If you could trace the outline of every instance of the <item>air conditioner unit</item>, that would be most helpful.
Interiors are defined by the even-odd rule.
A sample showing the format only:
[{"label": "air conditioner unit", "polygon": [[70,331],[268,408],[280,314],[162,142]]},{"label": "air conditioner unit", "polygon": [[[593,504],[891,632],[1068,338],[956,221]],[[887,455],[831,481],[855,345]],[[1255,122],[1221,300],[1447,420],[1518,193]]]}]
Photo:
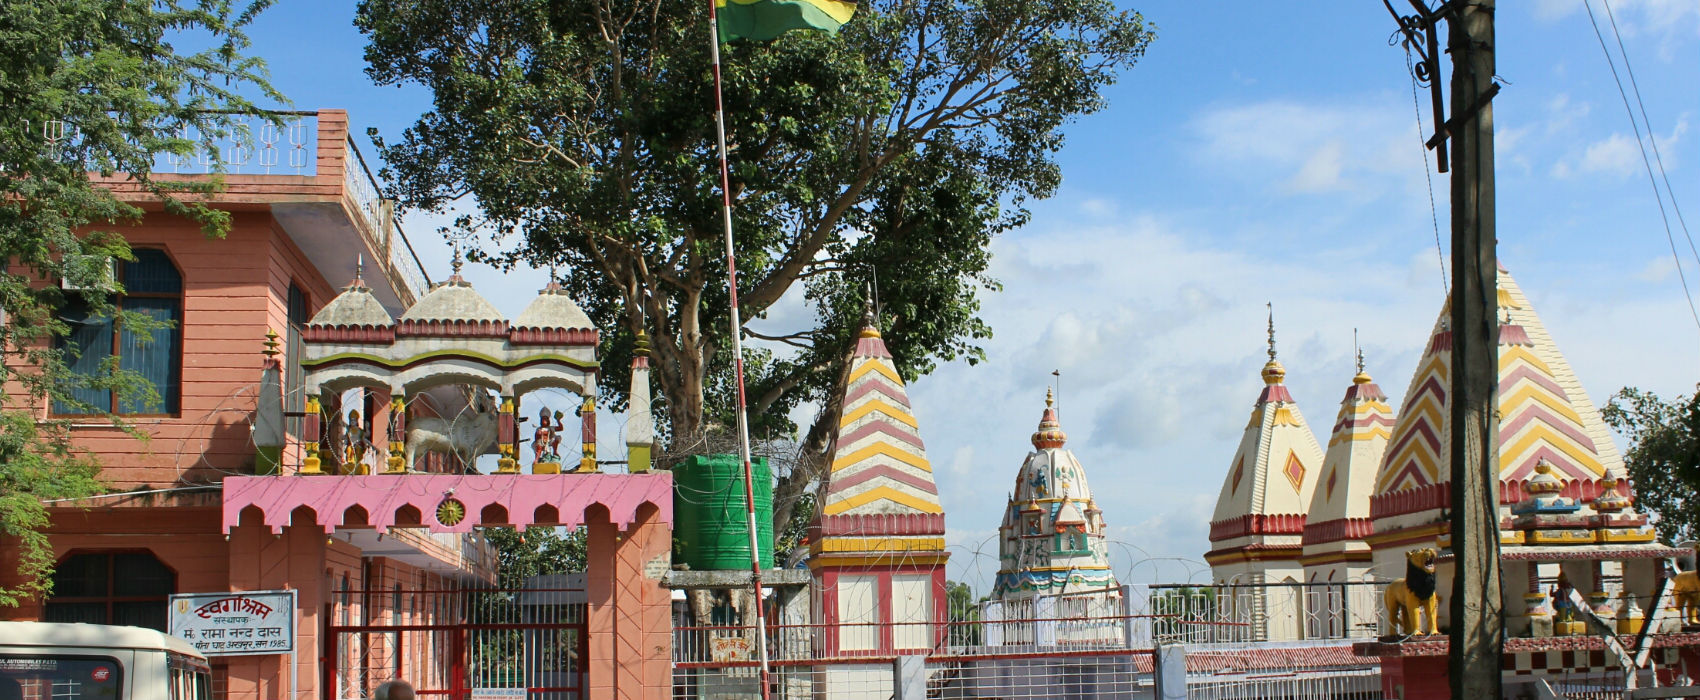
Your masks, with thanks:
[{"label": "air conditioner unit", "polygon": [[116,290],[116,260],[110,256],[90,255],[67,255],[60,283],[61,288],[67,290],[89,290],[112,291]]}]

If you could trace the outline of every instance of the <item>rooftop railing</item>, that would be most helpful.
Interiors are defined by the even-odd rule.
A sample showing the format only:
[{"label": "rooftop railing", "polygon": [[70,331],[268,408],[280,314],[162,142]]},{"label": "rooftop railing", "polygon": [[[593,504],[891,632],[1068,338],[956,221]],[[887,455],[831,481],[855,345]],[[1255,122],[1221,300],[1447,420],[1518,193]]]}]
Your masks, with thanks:
[{"label": "rooftop railing", "polygon": [[[263,201],[293,202],[343,199],[362,234],[380,255],[388,273],[407,290],[403,299],[417,299],[432,283],[402,227],[393,201],[383,198],[380,184],[352,136],[343,110],[276,111],[263,115],[227,114],[227,128],[204,130],[191,125],[177,126],[175,136],[198,145],[191,154],[158,153],[151,164],[153,175],[175,177],[219,174],[226,177],[226,191],[218,196],[227,202],[251,197]],[[66,159],[87,161],[91,170],[100,167],[83,148],[83,141],[75,123],[51,119],[38,125],[42,142]],[[135,191],[134,185],[121,176],[107,179],[106,185],[123,194]]]}]

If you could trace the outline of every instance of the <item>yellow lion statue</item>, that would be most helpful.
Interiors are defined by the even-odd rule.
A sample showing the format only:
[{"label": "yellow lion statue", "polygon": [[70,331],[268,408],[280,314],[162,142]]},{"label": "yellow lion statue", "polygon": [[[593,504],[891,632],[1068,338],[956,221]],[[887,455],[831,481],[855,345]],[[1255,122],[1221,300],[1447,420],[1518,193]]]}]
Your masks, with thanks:
[{"label": "yellow lion statue", "polygon": [[[1397,634],[1410,636],[1438,634],[1437,608],[1438,600],[1435,568],[1438,552],[1431,547],[1407,551],[1407,577],[1394,582],[1386,589],[1385,602],[1391,624]],[[1419,626],[1419,615],[1424,624]]]},{"label": "yellow lion statue", "polygon": [[1696,555],[1695,564],[1687,571],[1677,573],[1672,580],[1674,597],[1681,623],[1685,626],[1700,625],[1700,544],[1695,544]]}]

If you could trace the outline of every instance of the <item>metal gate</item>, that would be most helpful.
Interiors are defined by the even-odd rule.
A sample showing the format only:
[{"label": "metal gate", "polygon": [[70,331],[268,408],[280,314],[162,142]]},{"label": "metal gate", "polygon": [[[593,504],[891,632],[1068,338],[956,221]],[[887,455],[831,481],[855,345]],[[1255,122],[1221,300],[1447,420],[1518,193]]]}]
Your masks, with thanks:
[{"label": "metal gate", "polygon": [[327,608],[323,650],[324,686],[339,700],[367,700],[381,683],[398,678],[412,683],[419,697],[464,700],[488,698],[539,700],[583,700],[586,646],[584,591],[573,589],[520,589],[402,590],[398,587],[391,590],[336,590]]}]

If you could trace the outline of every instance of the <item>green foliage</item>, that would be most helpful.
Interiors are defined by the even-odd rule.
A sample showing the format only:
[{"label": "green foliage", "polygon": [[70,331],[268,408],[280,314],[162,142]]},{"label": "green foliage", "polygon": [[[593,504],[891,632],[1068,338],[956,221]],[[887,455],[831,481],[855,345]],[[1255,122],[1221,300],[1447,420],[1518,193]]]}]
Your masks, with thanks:
[{"label": "green foliage", "polygon": [[16,589],[0,589],[0,606],[16,606],[31,596],[45,592],[49,581],[47,577],[53,564],[52,551],[44,531],[48,525],[48,514],[41,501],[84,496],[97,492],[100,486],[96,478],[99,466],[91,460],[70,451],[64,426],[53,424],[38,425],[27,413],[20,411],[0,411],[0,533],[18,538],[17,571],[24,583]]},{"label": "green foliage", "polygon": [[1630,445],[1624,461],[1634,488],[1637,507],[1659,517],[1656,528],[1667,544],[1700,538],[1700,500],[1695,499],[1700,490],[1700,391],[1688,396],[1679,396],[1668,402],[1649,392],[1630,387],[1620,390],[1602,410],[1603,420],[1629,439]]},{"label": "green foliage", "polygon": [[[165,211],[195,220],[210,237],[228,230],[229,214],[201,204],[199,198],[222,187],[219,177],[157,180],[150,174],[155,158],[163,155],[219,157],[213,142],[232,134],[236,114],[257,112],[236,90],[247,85],[274,99],[260,60],[244,56],[246,26],[270,0],[234,3],[228,0],[9,0],[0,15],[0,256],[0,306],[6,321],[0,328],[0,381],[9,387],[0,408],[0,443],[9,457],[0,462],[0,538],[19,538],[26,582],[16,590],[0,590],[0,605],[15,605],[20,597],[45,592],[48,555],[41,532],[48,522],[39,499],[84,497],[100,491],[92,461],[72,453],[65,423],[36,420],[49,399],[84,409],[97,409],[73,398],[73,389],[109,389],[146,404],[158,396],[140,375],[119,370],[115,361],[93,376],[66,371],[66,350],[54,346],[69,330],[59,311],[67,302],[80,302],[143,335],[160,325],[141,314],[115,312],[112,294],[123,290],[105,284],[105,264],[87,264],[91,256],[131,259],[127,243],[114,226],[139,220],[142,208],[120,200],[90,174],[160,203]],[[173,42],[205,43],[205,50],[183,53]],[[65,293],[58,280],[86,289]]]},{"label": "green foliage", "polygon": [[1199,623],[1212,624],[1219,620],[1218,591],[1215,587],[1202,586],[1198,587],[1183,587],[1166,590],[1151,596],[1151,612],[1157,618],[1152,626],[1156,640],[1188,638],[1194,633],[1209,629],[1196,627]]},{"label": "green foliage", "polygon": [[526,578],[537,575],[566,573],[585,570],[587,549],[586,530],[580,529],[564,534],[552,528],[532,528],[522,533],[512,528],[488,528],[483,530],[486,539],[496,549],[498,556],[498,589],[523,589]]},{"label": "green foliage", "polygon": [[[1106,0],[1048,0],[988,3],[977,0],[869,0],[837,36],[797,31],[770,42],[735,42],[724,46],[725,99],[742,311],[746,320],[765,317],[780,300],[800,288],[808,319],[773,336],[743,331],[785,351],[748,357],[752,434],[792,434],[789,411],[801,402],[826,398],[836,386],[877,270],[881,328],[903,374],[911,381],[943,361],[985,359],[979,344],[992,331],[978,316],[980,291],[998,287],[986,274],[991,240],[1027,220],[1026,200],[1053,194],[1062,177],[1055,159],[1065,123],[1106,106],[1100,91],[1141,56],[1154,35],[1141,17]],[[368,37],[368,74],[381,85],[417,83],[433,91],[434,108],[398,137],[380,144],[393,194],[405,207],[458,215],[445,233],[479,243],[473,257],[495,264],[565,265],[566,284],[604,333],[604,390],[620,405],[630,336],[643,326],[654,344],[654,379],[674,453],[732,417],[730,361],[715,358],[730,346],[706,6],[696,2],[561,3],[544,0],[362,0],[355,23]],[[798,470],[778,491],[777,517],[817,474],[818,466]],[[810,430],[807,449],[823,450],[831,410]]]},{"label": "green foliage", "polygon": [[[950,581],[945,582],[947,602],[947,620],[951,623],[977,623],[981,618],[980,604],[988,600],[984,596],[976,598],[970,585],[964,582]],[[950,628],[949,636],[950,644],[976,646],[981,644],[983,637],[982,626],[978,624],[953,624]]]}]

